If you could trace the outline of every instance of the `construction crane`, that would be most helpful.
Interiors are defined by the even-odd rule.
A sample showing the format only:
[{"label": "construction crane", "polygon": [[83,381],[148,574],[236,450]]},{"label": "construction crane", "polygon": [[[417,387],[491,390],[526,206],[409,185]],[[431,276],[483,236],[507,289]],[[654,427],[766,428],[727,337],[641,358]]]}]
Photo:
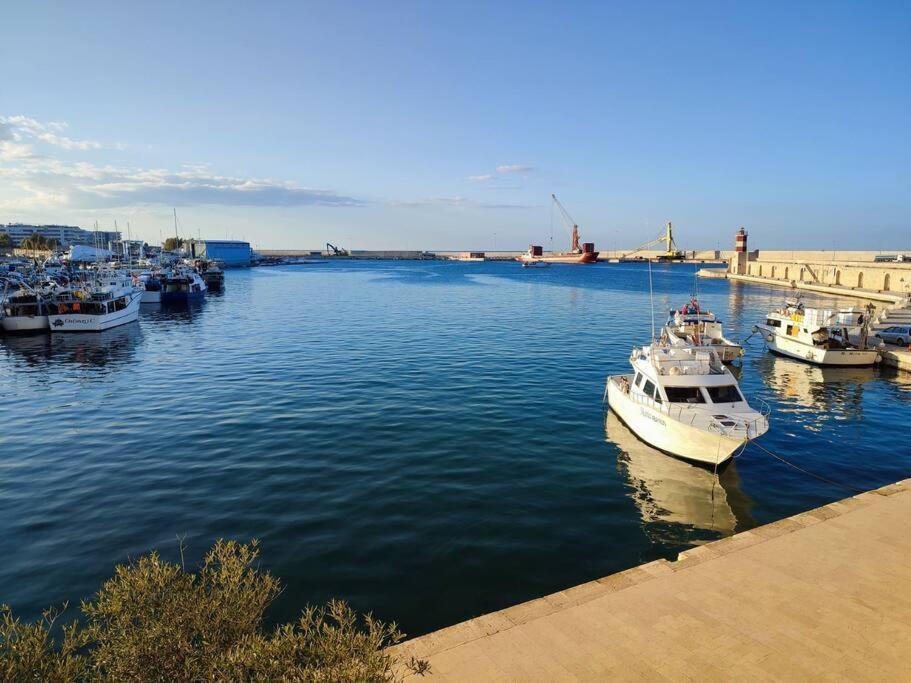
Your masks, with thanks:
[{"label": "construction crane", "polygon": [[560,210],[565,225],[571,230],[572,240],[572,244],[571,251],[574,253],[581,253],[579,232],[578,230],[578,226],[558,199],[555,194],[552,194],[552,199],[554,203]]},{"label": "construction crane", "polygon": [[673,237],[672,224],[669,220],[666,224],[664,233],[660,235],[656,238],[641,245],[634,250],[626,254],[625,259],[639,252],[661,243],[665,243],[665,253],[658,258],[665,260],[674,260],[684,258],[684,253],[678,249]]},{"label": "construction crane", "polygon": [[347,256],[350,254],[346,249],[337,247],[333,244],[326,242],[327,253],[331,251],[333,256]]}]

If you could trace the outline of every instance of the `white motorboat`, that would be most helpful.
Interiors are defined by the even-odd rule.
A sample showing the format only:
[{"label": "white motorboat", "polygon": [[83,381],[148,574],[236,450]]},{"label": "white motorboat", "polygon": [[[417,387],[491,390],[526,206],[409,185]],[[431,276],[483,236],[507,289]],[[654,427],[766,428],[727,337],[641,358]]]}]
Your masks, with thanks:
[{"label": "white motorboat", "polygon": [[678,310],[670,310],[668,320],[665,326],[665,332],[668,336],[670,343],[678,345],[691,345],[699,347],[708,347],[714,350],[724,363],[732,362],[743,356],[744,351],[742,346],[724,336],[722,323],[712,312],[703,310],[699,305],[697,298],[693,297],[689,302]]},{"label": "white motorboat", "polygon": [[138,320],[143,290],[138,280],[134,281],[130,276],[114,272],[100,272],[95,282],[56,298],[47,319],[51,332],[98,332]]},{"label": "white motorboat", "polygon": [[643,441],[667,454],[704,465],[717,467],[725,463],[750,440],[757,438],[768,430],[768,406],[761,412],[752,408],[741,393],[736,379],[711,348],[653,342],[648,345],[634,348],[630,357],[633,374],[609,376],[607,382],[606,393],[610,409]]},{"label": "white motorboat", "polygon": [[754,331],[762,334],[769,350],[775,353],[818,365],[847,366],[868,366],[879,362],[882,357],[879,348],[870,345],[868,331],[873,306],[863,309],[821,309],[805,307],[800,300],[788,300],[783,307],[768,314],[765,324],[754,325]]}]

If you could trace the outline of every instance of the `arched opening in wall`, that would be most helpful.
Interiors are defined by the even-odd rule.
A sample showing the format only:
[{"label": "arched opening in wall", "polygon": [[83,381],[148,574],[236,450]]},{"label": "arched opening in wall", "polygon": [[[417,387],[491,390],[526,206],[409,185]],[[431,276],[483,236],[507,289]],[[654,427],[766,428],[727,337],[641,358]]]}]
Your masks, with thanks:
[{"label": "arched opening in wall", "polygon": [[787,267],[785,267],[784,272],[784,279],[787,280],[789,279],[789,268]]},{"label": "arched opening in wall", "polygon": [[836,286],[841,285],[841,275],[840,271],[837,269],[835,270],[834,279],[834,283]]},{"label": "arched opening in wall", "polygon": [[884,275],[883,282],[883,288],[882,286],[883,291],[889,291],[890,289],[890,275],[891,274],[887,273]]},{"label": "arched opening in wall", "polygon": [[777,267],[773,265],[771,268],[771,277],[774,278],[776,277],[776,271]]},{"label": "arched opening in wall", "polygon": [[804,275],[805,269],[802,267],[799,272],[799,281],[802,282],[804,281]]},{"label": "arched opening in wall", "polygon": [[858,272],[857,281],[857,288],[863,288],[863,284],[864,276],[863,271]]},{"label": "arched opening in wall", "polygon": [[758,268],[758,274],[761,278],[763,275],[763,266],[760,264]]}]

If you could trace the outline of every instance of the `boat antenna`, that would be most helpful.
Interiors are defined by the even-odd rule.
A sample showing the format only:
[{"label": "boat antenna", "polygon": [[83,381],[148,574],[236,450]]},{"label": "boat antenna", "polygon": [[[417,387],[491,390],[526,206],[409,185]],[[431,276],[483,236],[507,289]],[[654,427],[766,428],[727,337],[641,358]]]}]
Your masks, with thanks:
[{"label": "boat antenna", "polygon": [[174,222],[175,234],[175,250],[179,250],[179,244],[178,225],[177,221],[176,206],[173,209]]},{"label": "boat antenna", "polygon": [[655,343],[655,323],[653,299],[652,263],[650,258],[648,260],[649,288],[650,302],[651,328],[652,343]]},{"label": "boat antenna", "polygon": [[131,230],[129,221],[127,221],[128,243],[127,241],[128,259],[128,266],[131,273],[132,273],[132,258],[131,241],[132,243],[131,234]]}]

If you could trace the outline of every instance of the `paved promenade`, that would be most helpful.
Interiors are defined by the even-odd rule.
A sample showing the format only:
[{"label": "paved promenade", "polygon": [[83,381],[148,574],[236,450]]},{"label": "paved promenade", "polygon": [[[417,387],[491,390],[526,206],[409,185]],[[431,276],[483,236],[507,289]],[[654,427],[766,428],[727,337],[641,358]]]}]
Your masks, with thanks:
[{"label": "paved promenade", "polygon": [[410,680],[446,681],[707,680],[911,680],[911,479],[686,551],[674,562],[658,561],[462,623],[404,643],[397,648],[401,656],[428,658],[434,675]]}]

